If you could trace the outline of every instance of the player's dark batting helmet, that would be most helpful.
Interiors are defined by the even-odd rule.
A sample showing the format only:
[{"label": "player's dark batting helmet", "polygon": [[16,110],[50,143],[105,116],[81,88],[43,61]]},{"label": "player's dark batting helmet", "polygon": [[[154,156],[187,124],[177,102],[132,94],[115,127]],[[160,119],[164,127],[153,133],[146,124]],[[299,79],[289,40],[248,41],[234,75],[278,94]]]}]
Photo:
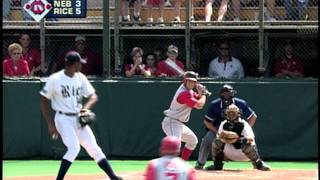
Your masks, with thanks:
[{"label": "player's dark batting helmet", "polygon": [[163,155],[176,154],[180,152],[180,148],[181,144],[180,140],[177,137],[173,136],[166,136],[166,137],[162,139],[160,147],[160,153]]}]

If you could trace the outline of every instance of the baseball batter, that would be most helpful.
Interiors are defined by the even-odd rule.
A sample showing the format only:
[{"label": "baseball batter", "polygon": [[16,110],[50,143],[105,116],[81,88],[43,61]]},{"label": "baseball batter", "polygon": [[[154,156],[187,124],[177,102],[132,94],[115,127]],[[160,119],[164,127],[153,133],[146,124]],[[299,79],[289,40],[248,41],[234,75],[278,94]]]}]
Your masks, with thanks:
[{"label": "baseball batter", "polygon": [[[198,140],[195,134],[190,128],[184,124],[189,121],[190,115],[193,108],[202,109],[205,104],[206,100],[205,94],[206,90],[204,86],[198,83],[197,82],[198,74],[191,71],[186,71],[183,76],[183,82],[178,89],[175,94],[171,103],[170,108],[164,111],[165,117],[162,122],[162,128],[167,136],[173,136],[178,137],[181,141],[186,143],[181,154],[181,159],[188,160],[193,151],[196,147]],[[196,87],[198,93],[192,90]]]},{"label": "baseball batter", "polygon": [[[232,104],[227,107],[226,112],[226,119],[221,123],[219,127],[217,136],[212,145],[212,157],[214,161],[214,165],[212,170],[222,170],[223,166],[222,162],[224,158],[235,161],[251,161],[255,169],[265,171],[269,171],[270,167],[266,163],[262,161],[258,153],[257,148],[255,141],[255,137],[252,129],[248,122],[240,118],[240,110],[236,105]],[[233,135],[234,134],[238,135],[235,138]],[[230,138],[231,135],[233,139]]]},{"label": "baseball batter", "polygon": [[[105,155],[97,144],[95,137],[90,127],[88,126],[81,127],[78,118],[80,111],[91,108],[97,101],[98,97],[96,94],[94,89],[85,76],[80,72],[81,68],[81,63],[86,63],[77,52],[71,51],[65,55],[65,67],[64,69],[53,74],[49,77],[44,87],[40,92],[41,98],[41,110],[44,117],[48,124],[48,129],[52,138],[56,139],[60,136],[64,144],[67,148],[67,151],[63,157],[59,171],[56,180],[63,180],[66,173],[80,151],[80,145],[85,148],[88,153],[97,163],[102,170],[113,180],[120,180],[123,178],[116,176],[107,160]],[[50,115],[50,100],[51,102],[51,106],[55,113],[54,120]],[[83,106],[82,101],[83,97],[87,99]]]},{"label": "baseball batter", "polygon": [[160,154],[162,157],[155,159],[151,160],[148,164],[145,174],[145,180],[165,180],[169,179],[180,180],[195,180],[195,172],[185,161],[178,157],[176,156],[179,154],[180,150],[180,141],[177,137],[171,136],[167,136],[161,141],[160,150]]},{"label": "baseball batter", "polygon": [[[225,109],[231,104],[237,105],[240,110],[242,117],[246,118],[246,119],[252,127],[255,124],[257,116],[253,110],[249,106],[245,100],[238,98],[234,97],[237,93],[235,89],[231,86],[226,84],[221,89],[219,93],[220,97],[213,100],[210,104],[204,119],[204,124],[207,130],[206,135],[202,139],[200,146],[197,163],[195,167],[197,169],[203,169],[208,157],[211,152],[212,147],[211,146],[214,140],[218,130],[220,124],[225,118]],[[212,165],[206,167],[207,170],[211,170],[214,166]]]}]

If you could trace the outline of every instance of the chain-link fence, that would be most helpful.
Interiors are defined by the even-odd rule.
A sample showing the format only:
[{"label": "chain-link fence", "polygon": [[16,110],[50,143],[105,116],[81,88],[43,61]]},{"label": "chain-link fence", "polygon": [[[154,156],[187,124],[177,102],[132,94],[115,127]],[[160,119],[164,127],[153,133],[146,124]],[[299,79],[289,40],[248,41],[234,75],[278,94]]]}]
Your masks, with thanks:
[{"label": "chain-link fence", "polygon": [[[318,38],[318,2],[314,0],[271,0],[265,1],[263,10],[262,1],[255,0],[222,1],[199,0],[181,1],[180,8],[180,26],[176,26],[175,17],[177,0],[170,0],[171,5],[164,4],[164,22],[156,21],[162,14],[157,10],[149,11],[147,1],[141,1],[141,13],[135,13],[135,7],[139,1],[128,3],[128,21],[124,23],[123,1],[109,1],[110,25],[110,50],[103,49],[104,35],[101,30],[107,26],[103,24],[103,8],[104,4],[102,0],[87,0],[87,18],[74,19],[66,18],[51,20],[45,19],[43,28],[40,23],[31,23],[21,10],[24,0],[5,0],[3,4],[3,15],[5,34],[3,41],[3,53],[7,55],[7,46],[13,42],[18,42],[19,29],[23,28],[31,34],[32,46],[40,49],[41,42],[45,42],[45,47],[41,50],[45,53],[44,62],[48,68],[47,75],[63,68],[63,55],[69,50],[78,48],[82,46],[87,47],[86,52],[93,60],[92,67],[84,67],[87,75],[101,76],[109,74],[113,77],[117,76],[126,77],[126,67],[134,62],[130,52],[135,46],[143,49],[143,63],[146,63],[147,55],[161,51],[160,59],[156,56],[157,62],[167,59],[167,47],[172,44],[178,47],[178,58],[184,65],[185,70],[195,70],[203,77],[207,77],[212,60],[218,57],[221,59],[223,53],[238,59],[242,65],[245,77],[274,77],[275,61],[284,57],[284,49],[287,44],[291,44],[294,58],[302,62],[305,77],[317,77],[316,71],[318,54],[316,50],[319,46],[316,42]],[[189,26],[185,18],[189,9],[192,17]],[[206,20],[206,13],[211,7],[212,13]],[[138,22],[133,21],[134,14],[139,16]],[[228,48],[219,46],[226,40]],[[43,35],[37,31],[42,28],[46,30]],[[151,15],[154,20],[151,24],[147,21]],[[264,13],[263,24],[258,17]],[[218,21],[220,11],[224,13]],[[106,50],[108,57],[103,57]],[[20,22],[18,26],[15,22]],[[11,32],[12,28],[16,32]]]}]

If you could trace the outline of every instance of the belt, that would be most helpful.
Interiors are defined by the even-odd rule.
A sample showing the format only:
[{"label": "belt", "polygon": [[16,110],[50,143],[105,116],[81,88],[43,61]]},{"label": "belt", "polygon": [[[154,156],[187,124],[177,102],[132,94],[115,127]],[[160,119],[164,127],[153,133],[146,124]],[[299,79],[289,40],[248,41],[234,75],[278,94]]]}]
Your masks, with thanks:
[{"label": "belt", "polygon": [[68,113],[60,111],[57,112],[60,114],[62,114],[68,116],[77,116],[79,114],[77,113]]}]

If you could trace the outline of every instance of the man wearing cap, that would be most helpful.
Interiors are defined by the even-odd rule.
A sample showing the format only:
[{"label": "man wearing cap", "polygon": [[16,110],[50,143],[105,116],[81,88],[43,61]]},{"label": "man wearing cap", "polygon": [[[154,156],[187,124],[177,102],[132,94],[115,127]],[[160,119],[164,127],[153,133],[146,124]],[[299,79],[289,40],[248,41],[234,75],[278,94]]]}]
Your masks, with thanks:
[{"label": "man wearing cap", "polygon": [[178,55],[178,47],[174,46],[175,45],[171,45],[168,47],[167,54],[167,59],[163,60],[158,63],[157,71],[156,72],[156,76],[161,77],[179,77],[183,75],[184,73],[184,66],[182,62],[177,59]]},{"label": "man wearing cap", "polygon": [[[218,131],[219,126],[224,119],[225,121],[225,111],[228,106],[234,104],[239,108],[242,118],[247,120],[247,121],[251,127],[255,124],[257,116],[253,110],[250,107],[245,100],[238,98],[234,97],[237,93],[235,89],[230,85],[225,84],[219,91],[220,97],[211,101],[206,114],[203,121],[207,131],[206,135],[202,139],[200,146],[197,163],[195,167],[197,169],[203,169],[204,166],[211,151],[212,144]],[[213,170],[213,166],[209,166],[205,168],[208,170]]]},{"label": "man wearing cap", "polygon": [[[162,122],[162,128],[167,136],[174,136],[178,138],[183,142],[185,142],[185,145],[183,149],[181,155],[181,159],[188,160],[193,151],[196,147],[198,140],[195,134],[190,128],[185,125],[189,120],[191,112],[193,108],[198,109],[202,109],[205,104],[206,100],[205,91],[205,87],[197,82],[198,74],[191,71],[186,71],[183,76],[183,82],[177,90],[173,98],[169,109],[165,110],[164,113],[165,117]],[[193,91],[194,88],[196,88],[197,92]]]},{"label": "man wearing cap", "polygon": [[[71,49],[79,53],[81,57],[87,61],[87,63],[83,64],[82,67],[81,72],[86,75],[91,75],[102,76],[103,68],[102,58],[88,47],[86,38],[80,35],[75,37],[75,45],[73,49]],[[66,52],[59,56],[57,64],[54,64],[51,70],[55,72],[62,69],[64,65],[64,57],[67,52]]]},{"label": "man wearing cap", "polygon": [[[123,179],[115,175],[105,155],[97,143],[94,135],[91,129],[88,125],[84,126],[81,126],[78,118],[80,113],[88,110],[97,102],[98,98],[94,89],[84,74],[80,72],[81,68],[81,64],[86,62],[81,57],[79,53],[74,51],[69,51],[65,57],[65,68],[51,75],[48,79],[45,85],[40,92],[41,97],[40,100],[40,105],[42,113],[48,125],[48,130],[51,137],[55,140],[60,136],[64,144],[67,148],[67,150],[63,157],[56,180],[63,180],[66,173],[80,151],[80,144],[95,161],[104,172],[108,175],[111,180],[119,180]],[[55,112],[54,119],[51,115],[51,110],[52,108]],[[84,97],[86,100],[82,105],[82,100]],[[51,108],[50,107],[50,100],[51,102]]]},{"label": "man wearing cap", "polygon": [[195,171],[184,161],[181,158],[177,157],[180,151],[180,145],[181,145],[180,141],[177,137],[173,136],[168,136],[164,138],[163,138],[161,142],[160,149],[160,154],[162,157],[149,161],[145,174],[145,180],[161,180],[165,179],[186,180],[194,180],[195,178]]}]

